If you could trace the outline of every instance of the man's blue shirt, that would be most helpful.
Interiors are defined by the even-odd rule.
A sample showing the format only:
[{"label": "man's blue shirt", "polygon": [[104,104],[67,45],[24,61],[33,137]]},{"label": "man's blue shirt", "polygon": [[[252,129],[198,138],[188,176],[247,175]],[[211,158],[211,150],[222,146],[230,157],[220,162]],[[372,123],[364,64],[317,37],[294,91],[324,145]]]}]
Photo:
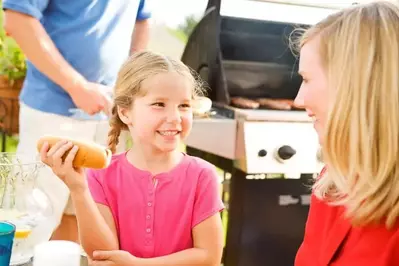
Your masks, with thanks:
[{"label": "man's blue shirt", "polygon": [[[136,20],[143,20],[150,17],[150,13],[146,8],[144,0],[3,0],[3,8],[20,12],[36,18],[40,21],[60,52],[69,63],[89,81],[111,86],[115,84],[117,74],[121,66],[129,55],[132,34]],[[44,75],[31,63],[27,61],[28,69],[23,88],[20,95],[20,100],[34,109],[66,116],[72,115],[68,110],[76,107],[67,92]]]}]

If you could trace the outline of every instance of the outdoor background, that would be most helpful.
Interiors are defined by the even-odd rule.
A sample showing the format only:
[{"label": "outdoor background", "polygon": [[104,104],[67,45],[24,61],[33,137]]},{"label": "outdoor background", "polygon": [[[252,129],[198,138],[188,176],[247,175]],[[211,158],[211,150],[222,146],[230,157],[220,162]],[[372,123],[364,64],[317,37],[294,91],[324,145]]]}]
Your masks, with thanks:
[{"label": "outdoor background", "polygon": [[[150,38],[149,49],[175,58],[180,59],[189,35],[201,17],[207,5],[208,0],[146,0],[151,8],[153,16],[151,20],[151,34]],[[11,152],[14,151],[17,143],[18,122],[18,96],[22,81],[26,71],[25,58],[11,37],[6,36],[2,26],[2,17],[3,13],[0,8],[0,97],[7,106],[9,112],[13,109],[12,113],[4,113],[4,106],[0,106],[0,128],[7,133],[0,136],[2,137],[7,135],[5,143],[0,138],[0,149],[4,150],[3,146],[7,146],[6,150]],[[275,18],[280,19],[295,16],[299,16],[311,19],[312,15],[303,13],[299,14],[295,9],[291,9],[293,13],[287,12],[280,14],[268,14],[266,10],[258,9],[253,6],[254,1],[248,0],[222,0],[223,4],[231,11],[238,15],[245,13],[246,16],[250,15],[261,19],[271,15]],[[356,0],[270,0],[268,1],[281,2],[292,4],[298,4],[298,2],[307,5],[336,7],[342,7],[350,5]],[[373,0],[359,0],[355,2],[368,2]],[[2,0],[0,0],[1,7]]]},{"label": "outdoor background", "polygon": [[149,0],[149,5],[153,13],[153,17],[151,23],[152,28],[149,49],[177,58],[180,58],[189,34],[205,10],[207,4],[207,0]]},{"label": "outdoor background", "polygon": [[[180,59],[182,53],[188,36],[200,18],[206,8],[207,0],[149,0],[149,5],[153,12],[153,17],[151,20],[151,32],[150,41],[148,49],[176,58]],[[0,95],[8,107],[8,113],[4,114],[3,108],[0,108],[0,128],[5,129],[6,133],[6,142],[5,140],[6,151],[11,152],[15,151],[18,140],[16,124],[15,122],[18,118],[16,95],[9,96],[8,93],[14,94],[19,93],[20,82],[25,75],[26,69],[25,58],[23,54],[12,38],[7,36],[3,28],[3,12],[1,9],[0,14]],[[0,138],[0,150],[3,146],[3,142]],[[10,114],[10,109],[14,109],[14,114]],[[11,100],[7,98],[13,98],[13,104]],[[3,2],[0,0],[0,7]],[[5,137],[2,133],[0,137]]]}]

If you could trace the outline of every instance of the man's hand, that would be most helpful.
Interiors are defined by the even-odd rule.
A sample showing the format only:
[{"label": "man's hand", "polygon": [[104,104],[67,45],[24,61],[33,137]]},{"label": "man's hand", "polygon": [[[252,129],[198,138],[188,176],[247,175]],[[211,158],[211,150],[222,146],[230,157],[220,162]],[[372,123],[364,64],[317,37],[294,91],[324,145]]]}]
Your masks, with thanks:
[{"label": "man's hand", "polygon": [[93,259],[91,260],[90,261],[89,265],[92,266],[139,266],[138,261],[140,260],[129,253],[125,251],[120,250],[116,250],[114,251],[95,251],[93,254]]},{"label": "man's hand", "polygon": [[90,115],[95,114],[103,110],[106,114],[109,114],[112,107],[112,102],[110,96],[112,88],[100,84],[89,82],[85,82],[74,89],[71,93],[71,97],[76,106],[84,111]]}]

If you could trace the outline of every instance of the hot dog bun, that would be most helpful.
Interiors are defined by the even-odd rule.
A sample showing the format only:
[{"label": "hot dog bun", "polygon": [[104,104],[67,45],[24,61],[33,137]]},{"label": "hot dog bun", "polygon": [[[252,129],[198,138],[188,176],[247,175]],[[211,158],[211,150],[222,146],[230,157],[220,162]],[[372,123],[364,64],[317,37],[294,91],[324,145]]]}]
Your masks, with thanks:
[{"label": "hot dog bun", "polygon": [[[112,156],[112,152],[107,148],[93,142],[85,141],[64,137],[47,135],[40,138],[37,143],[37,148],[39,152],[45,142],[49,143],[50,148],[58,142],[62,140],[66,140],[70,141],[75,145],[79,146],[79,149],[74,159],[73,164],[74,167],[80,167],[96,169],[100,169],[108,167],[110,163]],[[69,152],[69,151],[68,150],[63,157],[64,160]]]}]

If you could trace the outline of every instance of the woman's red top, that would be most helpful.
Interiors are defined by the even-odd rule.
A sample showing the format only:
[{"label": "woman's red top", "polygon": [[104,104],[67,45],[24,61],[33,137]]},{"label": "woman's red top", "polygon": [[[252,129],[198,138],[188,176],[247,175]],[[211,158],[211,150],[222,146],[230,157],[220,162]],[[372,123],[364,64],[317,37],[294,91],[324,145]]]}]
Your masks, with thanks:
[{"label": "woman's red top", "polygon": [[[295,262],[295,266],[395,266],[399,266],[399,222],[390,230],[386,229],[384,225],[361,227],[353,227],[348,220],[343,217],[345,208],[341,207],[330,206],[312,195],[311,203],[305,230],[305,234],[303,242],[298,251]],[[325,171],[324,168],[320,175],[320,179]]]}]

